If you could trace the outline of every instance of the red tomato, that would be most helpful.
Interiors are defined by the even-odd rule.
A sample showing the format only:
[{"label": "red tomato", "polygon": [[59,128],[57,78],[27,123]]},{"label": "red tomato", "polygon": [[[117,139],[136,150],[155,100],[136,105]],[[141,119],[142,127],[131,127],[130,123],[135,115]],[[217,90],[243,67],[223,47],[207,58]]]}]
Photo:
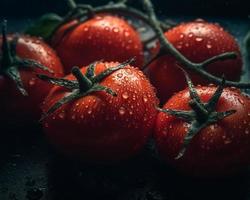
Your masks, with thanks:
[{"label": "red tomato", "polygon": [[[13,121],[22,121],[38,120],[41,114],[40,104],[44,99],[48,93],[51,88],[51,85],[43,81],[39,80],[36,76],[37,73],[46,74],[50,73],[37,68],[23,67],[18,67],[20,75],[24,88],[27,92],[29,96],[23,96],[17,88],[16,83],[4,74],[0,73],[0,93],[1,99],[0,101],[1,119],[7,119]],[[41,40],[37,38],[25,35],[21,35],[18,40],[16,47],[16,55],[21,59],[31,59],[43,65],[54,72],[53,76],[58,77],[63,76],[63,68],[61,63],[55,52],[46,44]],[[13,35],[8,35],[8,41],[12,41],[14,37]],[[2,37],[0,37],[0,46],[2,46]],[[4,55],[1,49],[0,50],[0,55]],[[0,67],[4,67],[1,64],[0,62]]]},{"label": "red tomato", "polygon": [[72,21],[60,27],[53,37],[52,40],[52,46],[55,48],[65,67],[65,70],[68,74],[73,66],[84,66],[89,64],[97,60],[111,61],[115,60],[121,62],[131,58],[132,57],[136,57],[135,67],[142,67],[144,58],[143,57],[143,47],[140,38],[139,34],[124,20],[118,17],[105,14],[101,14],[103,15],[98,15],[87,21],[82,23],[67,33],[66,31],[71,27],[77,24],[77,21]]},{"label": "red tomato", "polygon": [[[220,26],[217,24],[210,23],[199,20],[194,22],[184,23],[179,25],[171,29],[165,33],[166,38],[172,43],[176,49],[192,62],[201,62],[207,59],[225,52],[236,52],[238,55],[237,59],[232,59],[218,62],[211,64],[206,67],[207,71],[216,76],[221,77],[224,73],[226,80],[239,81],[242,69],[242,60],[240,50],[238,45],[234,38]],[[165,55],[160,57],[151,64],[148,69],[148,75],[153,85],[156,87],[158,96],[163,103],[176,92],[182,90],[186,87],[186,83],[181,71],[177,66],[178,62],[172,55]],[[191,78],[195,84],[206,84],[209,82],[193,72],[189,71]]]},{"label": "red tomato", "polygon": [[[235,110],[235,113],[223,119],[200,130],[192,139],[186,149],[186,151],[182,157],[177,160],[175,158],[181,149],[190,124],[183,120],[162,112],[159,113],[156,121],[155,132],[157,147],[162,158],[173,166],[186,174],[203,177],[222,176],[239,172],[244,169],[250,164],[250,160],[249,156],[250,152],[250,101],[249,97],[243,95],[239,90],[230,88],[225,88],[216,106],[216,112],[222,112],[230,110]],[[186,89],[171,97],[164,106],[164,109],[184,110],[186,111],[191,110],[189,103],[190,99],[189,90]],[[197,92],[202,102],[205,103],[212,97],[216,89],[215,87],[200,87],[196,87]]]},{"label": "red tomato", "polygon": [[[83,159],[94,162],[101,162],[116,161],[126,159],[132,156],[142,149],[151,133],[157,113],[155,107],[158,103],[153,87],[145,77],[141,71],[128,65],[125,68],[117,70],[105,78],[100,84],[109,88],[116,92],[117,96],[115,97],[103,91],[95,92],[91,93],[84,97],[72,101],[62,106],[53,113],[44,119],[43,124],[44,130],[50,142],[60,151],[66,155]],[[47,112],[49,108],[59,100],[69,94],[68,90],[59,86],[55,86],[48,95],[43,106],[43,111]],[[99,74],[106,69],[118,65],[118,62],[107,62],[103,63],[98,63],[95,69],[95,74]],[[71,74],[65,78],[71,80],[75,79]],[[84,75],[86,72],[86,68],[80,69]]]}]

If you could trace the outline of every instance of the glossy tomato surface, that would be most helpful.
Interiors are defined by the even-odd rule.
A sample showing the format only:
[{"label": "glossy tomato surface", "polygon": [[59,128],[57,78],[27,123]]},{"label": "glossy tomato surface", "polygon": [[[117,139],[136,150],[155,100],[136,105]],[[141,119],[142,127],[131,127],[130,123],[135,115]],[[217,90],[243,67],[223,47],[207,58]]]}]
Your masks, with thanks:
[{"label": "glossy tomato surface", "polygon": [[[127,65],[125,68],[117,70],[103,80],[100,84],[108,87],[117,93],[116,97],[110,95],[103,91],[92,93],[86,96],[72,101],[64,105],[46,118],[43,123],[45,133],[50,142],[61,152],[69,156],[75,157],[93,162],[102,162],[117,161],[129,158],[142,149],[151,133],[157,113],[155,107],[158,103],[155,93],[153,88],[141,71],[136,68]],[[59,86],[55,86],[47,97],[43,106],[43,111],[46,111],[59,100],[69,94],[67,90]],[[104,63],[98,63],[95,69],[95,73],[98,74],[108,68],[118,65],[118,63],[112,62],[106,62]],[[65,77],[70,80],[74,79],[72,75]],[[84,66],[81,71],[85,74],[86,70]]]},{"label": "glossy tomato surface", "polygon": [[[223,29],[220,25],[199,20],[191,22],[183,23],[171,29],[165,33],[165,36],[174,47],[187,58],[191,61],[198,63],[217,55],[227,52],[233,52],[237,53],[237,58],[228,60],[220,61],[208,65],[205,70],[214,75],[220,78],[224,73],[226,80],[239,81],[242,70],[242,60],[240,50],[236,40],[235,40],[233,36]],[[173,56],[169,55],[165,55],[160,57],[149,66],[148,75],[153,85],[156,87],[158,96],[163,103],[176,92],[183,90],[186,86],[186,81],[181,71],[177,66],[181,66]],[[191,71],[189,73],[194,84],[208,84],[209,81]]]},{"label": "glossy tomato surface", "polygon": [[[52,75],[56,77],[60,77],[63,76],[63,67],[59,59],[54,51],[44,42],[40,39],[32,37],[25,35],[21,35],[18,40],[16,47],[16,55],[20,58],[27,59],[31,59],[45,66],[53,71],[55,73],[51,74],[49,73],[37,68],[36,69],[28,67],[20,67],[19,70],[20,74],[24,87],[28,94],[28,96],[23,96],[17,88],[14,82],[4,75],[0,75],[0,93],[1,97],[0,101],[1,119],[14,120],[21,121],[38,120],[41,114],[40,105],[48,93],[51,88],[51,85],[45,82],[38,79],[35,75],[40,73],[43,74]],[[9,35],[7,39],[11,41],[13,39],[13,35]],[[2,38],[0,38],[0,46],[2,46]],[[0,55],[3,53],[0,49]]]},{"label": "glossy tomato surface", "polygon": [[142,67],[143,63],[143,47],[139,35],[134,28],[123,19],[116,16],[112,16],[107,14],[102,14],[94,17],[69,30],[73,26],[77,24],[76,20],[68,23],[59,28],[52,39],[52,45],[56,50],[62,61],[65,67],[65,70],[68,74],[73,66],[82,66],[87,65],[97,60],[112,61],[124,62],[124,61],[133,57],[136,57],[135,67]]},{"label": "glossy tomato surface", "polygon": [[[229,110],[236,110],[236,113],[233,114],[216,123],[203,128],[192,140],[186,150],[185,154],[180,159],[176,160],[175,158],[178,154],[182,146],[184,138],[187,133],[189,126],[187,122],[162,112],[158,114],[155,130],[155,137],[158,149],[162,158],[173,166],[186,174],[204,177],[222,176],[238,172],[244,169],[249,165],[250,161],[249,157],[250,149],[250,99],[238,90],[230,88],[225,88],[215,110],[221,112]],[[188,88],[170,98],[163,108],[182,110],[190,110],[189,103],[190,100]],[[202,102],[207,102],[213,95],[217,87],[198,87],[196,88]]]}]

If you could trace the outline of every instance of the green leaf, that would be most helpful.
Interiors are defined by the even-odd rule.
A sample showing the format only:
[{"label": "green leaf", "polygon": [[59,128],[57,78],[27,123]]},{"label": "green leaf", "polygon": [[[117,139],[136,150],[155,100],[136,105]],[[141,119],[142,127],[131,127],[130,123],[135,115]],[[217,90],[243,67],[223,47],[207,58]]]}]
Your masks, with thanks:
[{"label": "green leaf", "polygon": [[49,13],[44,15],[37,20],[30,26],[25,30],[25,33],[34,36],[41,37],[46,40],[49,39],[49,38],[57,26],[61,23],[63,19],[59,16],[57,14],[51,13]]}]

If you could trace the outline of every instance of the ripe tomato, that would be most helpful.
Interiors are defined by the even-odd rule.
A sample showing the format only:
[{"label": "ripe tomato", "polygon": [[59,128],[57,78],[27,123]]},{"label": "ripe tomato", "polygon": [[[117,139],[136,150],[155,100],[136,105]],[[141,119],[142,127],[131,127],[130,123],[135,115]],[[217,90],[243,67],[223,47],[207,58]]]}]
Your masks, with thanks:
[{"label": "ripe tomato", "polygon": [[[207,71],[216,76],[221,77],[224,73],[226,80],[239,81],[242,69],[242,60],[240,50],[238,45],[234,38],[219,25],[199,20],[196,21],[185,23],[179,25],[171,29],[165,33],[166,38],[170,41],[176,49],[192,62],[201,62],[207,59],[225,52],[236,52],[238,55],[237,59],[232,59],[218,62],[211,64],[206,67]],[[155,60],[149,67],[147,72],[152,84],[156,87],[158,96],[163,103],[176,92],[182,90],[186,87],[186,83],[181,71],[177,66],[178,62],[172,55],[164,55]],[[194,84],[206,84],[209,82],[193,72],[188,71]]]},{"label": "ripe tomato", "polygon": [[[202,177],[210,177],[230,175],[239,172],[247,167],[250,162],[249,156],[250,150],[250,98],[242,94],[239,90],[231,88],[225,88],[215,107],[215,111],[220,112],[231,110],[231,109],[236,111],[235,113],[205,127],[198,132],[192,139],[182,157],[176,160],[175,158],[179,153],[184,142],[184,137],[186,137],[190,124],[184,120],[162,112],[159,113],[156,121],[155,132],[155,136],[159,152],[164,160],[174,166],[179,170],[187,174]],[[190,99],[189,90],[185,89],[170,98],[163,108],[168,109],[190,111]],[[207,103],[214,93],[217,87],[209,86],[204,87],[200,86],[195,88],[202,102]]]},{"label": "ripe tomato", "polygon": [[[155,93],[153,88],[141,71],[128,65],[124,68],[118,70],[107,76],[100,84],[109,88],[117,94],[116,98],[104,91],[92,92],[85,96],[81,97],[63,105],[54,112],[45,118],[43,122],[44,131],[51,143],[61,152],[69,156],[80,158],[93,162],[101,162],[116,161],[126,159],[132,156],[141,150],[151,133],[157,113],[155,107],[158,103]],[[43,105],[43,110],[45,113],[57,102],[69,94],[69,90],[59,86],[55,86],[48,95]],[[105,62],[103,63],[98,63],[95,68],[95,74],[99,74],[106,69],[119,65],[117,62]],[[74,76],[70,75],[65,78],[71,80],[75,80]],[[84,75],[86,72],[86,66],[81,69]]]},{"label": "ripe tomato", "polygon": [[[21,122],[33,120],[38,120],[41,114],[40,105],[51,88],[51,85],[40,80],[36,77],[36,73],[49,74],[51,73],[38,68],[32,68],[32,64],[23,65],[15,64],[15,57],[13,63],[9,63],[8,66],[3,66],[3,57],[1,57],[0,64],[0,68],[8,67],[17,67],[19,72],[22,83],[28,95],[29,96],[24,96],[18,89],[16,83],[12,80],[2,71],[0,71],[0,92],[1,96],[0,105],[1,115],[0,119],[2,120],[6,119],[9,121],[17,121]],[[18,38],[15,49],[11,49],[16,52],[14,53],[18,58],[18,60],[31,59],[36,62],[43,65],[54,72],[53,75],[57,77],[63,76],[63,68],[61,63],[55,52],[45,43],[40,39],[32,37],[25,35],[20,35]],[[8,42],[13,41],[15,36],[13,35],[8,35]],[[0,37],[0,47],[2,47],[3,43],[3,37]],[[4,56],[2,50],[0,49],[0,56]]]},{"label": "ripe tomato", "polygon": [[122,62],[132,57],[136,57],[135,67],[142,67],[144,61],[143,54],[143,47],[140,38],[139,34],[124,20],[118,17],[105,14],[101,14],[103,15],[98,15],[82,23],[74,28],[70,31],[66,32],[69,28],[77,24],[77,20],[68,23],[59,28],[55,34],[52,39],[52,45],[56,50],[64,65],[66,73],[69,73],[73,66],[84,66],[89,64],[97,60],[111,61],[115,60],[119,62]]}]

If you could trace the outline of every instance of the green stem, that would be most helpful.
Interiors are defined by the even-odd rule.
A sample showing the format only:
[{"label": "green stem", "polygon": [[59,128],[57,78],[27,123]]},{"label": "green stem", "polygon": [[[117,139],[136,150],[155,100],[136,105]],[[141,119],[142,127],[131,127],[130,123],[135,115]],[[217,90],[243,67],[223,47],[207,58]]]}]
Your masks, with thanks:
[{"label": "green stem", "polygon": [[78,67],[73,67],[72,69],[72,73],[76,78],[79,84],[79,88],[81,92],[85,92],[90,89],[93,85],[91,81],[84,75],[83,75]]},{"label": "green stem", "polygon": [[78,6],[77,5],[74,0],[66,0],[66,2],[70,10],[74,9]]},{"label": "green stem", "polygon": [[7,20],[4,20],[2,24],[2,55],[3,53],[2,58],[2,67],[5,68],[8,66],[9,66],[13,63],[13,59],[11,53],[10,45],[7,38]]}]

